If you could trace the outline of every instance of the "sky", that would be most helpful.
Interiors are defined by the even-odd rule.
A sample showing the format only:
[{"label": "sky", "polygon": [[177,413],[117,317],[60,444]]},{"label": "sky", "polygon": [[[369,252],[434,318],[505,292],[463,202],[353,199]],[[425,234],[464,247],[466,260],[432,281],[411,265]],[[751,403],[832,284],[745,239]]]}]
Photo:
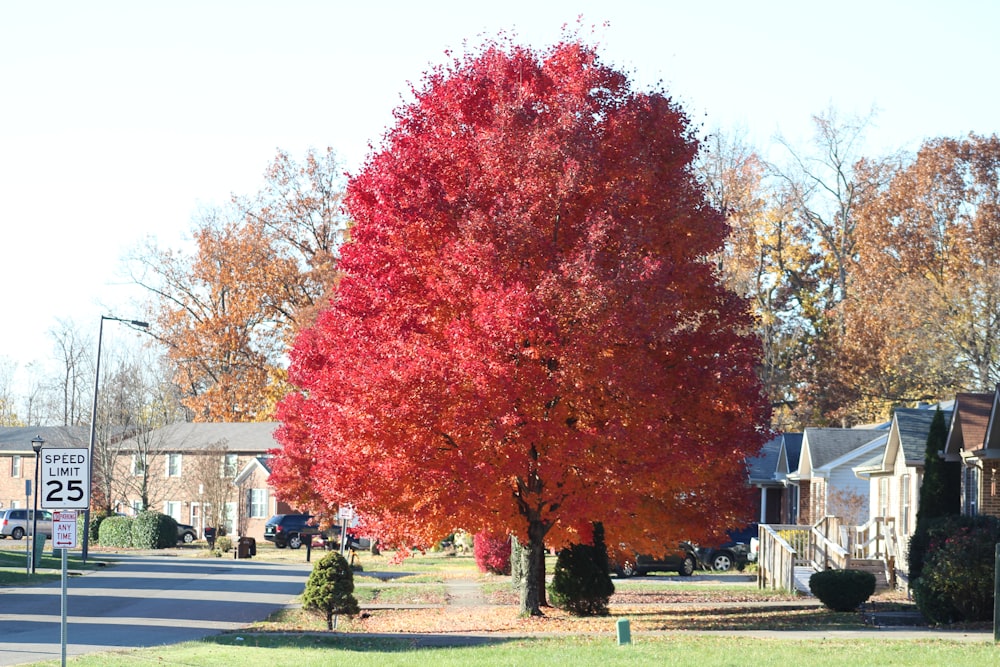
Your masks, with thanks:
[{"label": "sky", "polygon": [[[143,293],[128,280],[124,259],[148,237],[162,248],[183,247],[198,211],[226,203],[232,193],[251,194],[262,185],[264,171],[280,148],[299,158],[309,149],[335,148],[347,173],[356,171],[393,121],[392,112],[431,67],[501,32],[538,49],[558,42],[565,26],[580,23],[606,63],[628,73],[638,91],[661,84],[702,128],[739,131],[762,149],[779,133],[795,146],[810,139],[812,116],[832,108],[842,115],[876,113],[864,150],[868,156],[915,148],[926,138],[998,132],[1000,95],[996,80],[1000,56],[1000,3],[989,0],[839,2],[668,0],[449,2],[253,1],[92,2],[0,0],[0,290],[0,361],[16,369],[16,380],[55,363],[53,332],[66,322],[96,342],[101,315],[136,318]],[[124,335],[113,322],[105,325],[104,352]]]}]

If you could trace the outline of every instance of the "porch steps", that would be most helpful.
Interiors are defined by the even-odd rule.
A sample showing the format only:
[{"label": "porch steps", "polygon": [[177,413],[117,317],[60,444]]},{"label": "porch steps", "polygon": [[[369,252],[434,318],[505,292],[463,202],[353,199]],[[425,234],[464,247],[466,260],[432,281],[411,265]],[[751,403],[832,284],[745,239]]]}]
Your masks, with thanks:
[{"label": "porch steps", "polygon": [[850,559],[848,566],[851,569],[868,572],[874,575],[876,579],[876,591],[884,591],[890,588],[889,579],[888,581],[885,561],[878,559]]},{"label": "porch steps", "polygon": [[795,590],[801,594],[811,596],[812,594],[809,585],[809,578],[817,571],[812,566],[795,566],[794,571],[794,580]]}]

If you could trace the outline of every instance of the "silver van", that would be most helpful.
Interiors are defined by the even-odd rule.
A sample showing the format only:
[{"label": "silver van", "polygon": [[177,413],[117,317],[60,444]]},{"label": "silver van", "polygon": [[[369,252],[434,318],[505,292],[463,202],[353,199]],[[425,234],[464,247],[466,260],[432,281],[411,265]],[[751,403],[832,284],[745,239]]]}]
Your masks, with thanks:
[{"label": "silver van", "polygon": [[[32,531],[32,510],[26,509],[0,509],[0,537],[4,538],[9,537],[19,540]],[[37,534],[44,534],[50,539],[52,535],[52,513],[44,510],[38,510]]]}]

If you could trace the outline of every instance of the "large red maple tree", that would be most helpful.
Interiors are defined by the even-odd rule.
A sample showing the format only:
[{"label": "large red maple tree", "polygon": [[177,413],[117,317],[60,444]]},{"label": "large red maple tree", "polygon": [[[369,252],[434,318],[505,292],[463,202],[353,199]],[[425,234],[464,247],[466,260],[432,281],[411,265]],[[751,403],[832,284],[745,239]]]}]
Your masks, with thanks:
[{"label": "large red maple tree", "polygon": [[582,526],[601,520],[610,543],[656,553],[747,520],[745,461],[765,440],[769,409],[754,369],[760,352],[744,301],[722,287],[710,256],[719,250],[727,231],[721,214],[708,205],[691,166],[698,147],[685,113],[661,92],[634,93],[627,77],[600,62],[593,46],[571,39],[543,51],[494,42],[428,74],[412,102],[399,108],[383,145],[349,181],[345,204],[354,224],[340,264],[342,277],[314,326],[300,332],[291,355],[290,380],[299,388],[279,406],[280,427],[272,478],[283,497],[314,507],[351,503],[378,537],[400,545],[430,544],[455,529],[508,531],[526,545],[528,572],[521,611],[538,614],[545,549],[580,540]]}]

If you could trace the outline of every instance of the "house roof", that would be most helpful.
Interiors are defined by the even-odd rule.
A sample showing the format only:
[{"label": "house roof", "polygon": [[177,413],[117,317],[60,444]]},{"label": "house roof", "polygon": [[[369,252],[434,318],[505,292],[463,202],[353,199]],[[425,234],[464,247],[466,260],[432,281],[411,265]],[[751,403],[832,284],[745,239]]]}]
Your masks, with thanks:
[{"label": "house roof", "polygon": [[960,455],[962,451],[975,451],[983,446],[994,398],[993,393],[960,393],[956,395],[955,406],[945,446],[946,456],[953,459]]},{"label": "house roof", "polygon": [[780,434],[763,445],[758,455],[748,460],[748,473],[750,484],[774,481],[780,454],[782,436]]},{"label": "house roof", "polygon": [[[276,422],[232,423],[176,423],[157,429],[142,437],[152,443],[157,449],[176,452],[193,451],[200,451],[213,447],[223,446],[230,452],[239,452],[263,454],[279,446],[274,437],[274,432],[280,424]],[[137,443],[135,438],[124,441],[123,448],[127,450],[136,448]]]},{"label": "house roof", "polygon": [[238,486],[243,484],[243,482],[249,478],[257,468],[263,470],[265,477],[269,477],[271,472],[269,461],[269,457],[265,456],[257,456],[249,461],[234,479],[233,483]]},{"label": "house roof", "polygon": [[[893,429],[898,431],[899,445],[902,449],[907,465],[922,465],[925,459],[927,441],[931,426],[937,410],[899,408],[894,411],[893,418]],[[952,410],[942,410],[946,422],[951,419]]]},{"label": "house roof", "polygon": [[808,466],[807,470],[815,470],[845,458],[845,456],[869,443],[883,435],[884,431],[876,429],[810,428],[806,428],[803,435],[802,451],[808,458],[807,462],[800,460],[799,469],[801,473],[804,464]]},{"label": "house roof", "polygon": [[88,447],[90,431],[88,426],[32,426],[30,427],[0,427],[0,453],[9,454],[20,454],[35,455],[30,442],[37,437],[41,437],[45,442],[45,447]]},{"label": "house roof", "polygon": [[798,469],[803,439],[803,433],[788,433],[783,436],[782,446],[785,452],[786,461],[789,473]]}]

